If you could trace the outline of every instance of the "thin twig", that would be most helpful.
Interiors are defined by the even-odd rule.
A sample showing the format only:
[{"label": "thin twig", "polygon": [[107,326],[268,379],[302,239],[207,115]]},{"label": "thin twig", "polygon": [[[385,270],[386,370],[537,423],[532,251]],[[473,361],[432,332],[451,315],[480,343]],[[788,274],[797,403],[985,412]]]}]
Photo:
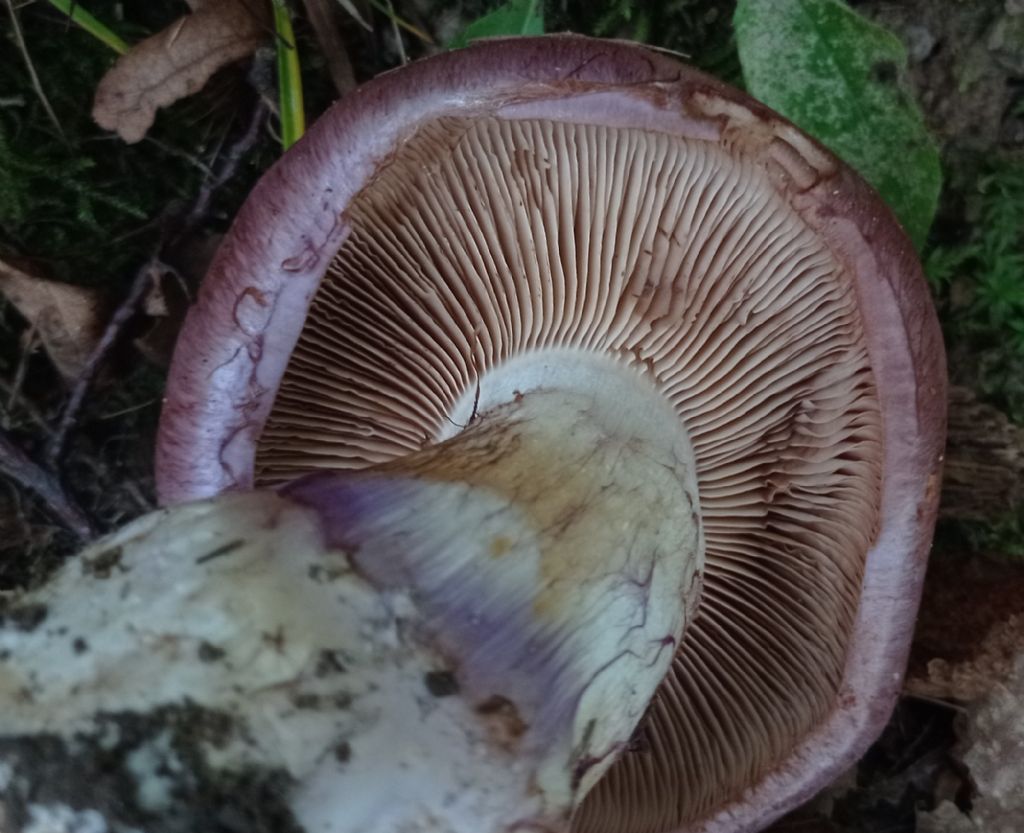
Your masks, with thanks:
[{"label": "thin twig", "polygon": [[30,322],[29,327],[24,339],[23,346],[15,372],[7,402],[7,407],[10,411],[20,394],[27,370],[29,356],[35,347],[38,336],[37,330],[34,322]]},{"label": "thin twig", "polygon": [[372,33],[373,27],[360,12],[352,0],[337,0],[338,4],[345,10],[352,19],[368,32]]},{"label": "thin twig", "polygon": [[159,275],[160,263],[154,256],[139,269],[128,292],[113,314],[75,382],[58,424],[46,447],[45,460],[51,470],[56,470],[66,450],[68,437],[74,427],[86,396],[95,378],[110,352],[119,339],[126,325],[134,316],[147,292]]},{"label": "thin twig", "polygon": [[387,0],[387,13],[391,23],[394,36],[400,58],[401,64],[407,64],[408,60],[401,32],[399,28],[399,20],[395,14],[391,0]]},{"label": "thin twig", "polygon": [[85,513],[65,492],[56,475],[45,470],[30,459],[25,452],[0,428],[0,473],[5,475],[22,487],[35,493],[64,524],[69,529],[82,540],[88,540],[94,536],[93,527]]},{"label": "thin twig", "polygon": [[183,222],[183,227],[179,235],[189,232],[204,219],[213,195],[227,182],[234,177],[242,160],[255,144],[262,126],[269,112],[267,105],[261,98],[257,100],[244,133],[229,146],[215,172],[210,176],[206,177]]},{"label": "thin twig", "polygon": [[48,434],[50,430],[49,422],[44,417],[31,403],[26,397],[20,395],[20,391],[15,390],[14,385],[0,378],[0,396],[6,397],[8,402],[5,418],[6,423],[0,427],[10,429],[16,406],[20,409],[29,420],[33,422],[38,429]]},{"label": "thin twig", "polygon": [[68,439],[75,428],[86,397],[98,373],[129,322],[136,314],[148,291],[169,267],[162,263],[161,256],[169,244],[177,242],[203,220],[215,192],[234,176],[242,159],[255,143],[268,110],[262,101],[257,101],[245,132],[230,145],[214,175],[208,178],[179,223],[167,222],[167,228],[174,227],[173,233],[162,240],[153,256],[139,269],[127,294],[115,311],[98,342],[90,354],[81,373],[75,382],[58,424],[46,447],[45,460],[51,470],[56,471],[67,450]]},{"label": "thin twig", "polygon": [[22,54],[33,87],[47,115],[62,138],[66,138],[62,126],[57,117],[43,88],[30,55],[23,34],[17,12],[11,0],[6,0],[12,23],[12,28],[18,47]]},{"label": "thin twig", "polygon": [[434,45],[434,40],[425,32],[397,15],[390,0],[386,4],[380,0],[369,0],[370,5],[375,8],[389,18],[393,24],[405,29],[413,35],[429,45]]},{"label": "thin twig", "polygon": [[205,176],[209,176],[213,173],[210,168],[204,161],[193,154],[167,143],[148,134],[144,137],[143,141],[153,145],[169,155],[175,156],[185,160],[195,167]]},{"label": "thin twig", "polygon": [[959,713],[966,713],[967,709],[963,706],[945,699],[911,692],[905,690],[901,692],[901,696],[907,698],[916,700],[940,707],[948,710],[955,711]]},{"label": "thin twig", "polygon": [[160,401],[160,397],[155,397],[148,400],[127,407],[121,408],[115,411],[98,415],[99,421],[105,421],[118,418],[147,408]]}]

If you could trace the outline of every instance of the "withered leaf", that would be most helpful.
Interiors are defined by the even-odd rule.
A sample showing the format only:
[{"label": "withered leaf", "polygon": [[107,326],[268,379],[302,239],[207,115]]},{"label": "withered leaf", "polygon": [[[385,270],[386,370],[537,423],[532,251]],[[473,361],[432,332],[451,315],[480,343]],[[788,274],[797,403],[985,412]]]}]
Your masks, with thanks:
[{"label": "withered leaf", "polygon": [[33,327],[40,342],[59,373],[68,381],[77,378],[101,333],[104,305],[99,295],[95,290],[49,280],[0,261],[0,292]]},{"label": "withered leaf", "polygon": [[141,140],[153,123],[157,110],[198,91],[218,69],[250,54],[269,37],[270,30],[266,16],[268,4],[263,0],[209,0],[195,6],[195,11],[180,18],[167,28],[139,43],[117,61],[100,82],[96,92],[92,114],[95,121],[103,128],[115,131],[129,144]]}]

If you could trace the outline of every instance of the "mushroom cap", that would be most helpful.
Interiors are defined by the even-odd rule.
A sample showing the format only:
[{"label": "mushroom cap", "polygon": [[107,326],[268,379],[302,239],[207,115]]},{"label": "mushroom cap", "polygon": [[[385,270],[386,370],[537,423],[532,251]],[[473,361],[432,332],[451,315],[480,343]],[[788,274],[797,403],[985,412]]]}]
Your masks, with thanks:
[{"label": "mushroom cap", "polygon": [[[945,357],[933,308],[913,249],[887,207],[853,171],[783,118],[742,93],[661,54],[633,45],[568,35],[488,41],[379,76],[333,106],[257,184],[218,253],[180,337],[172,365],[157,449],[157,484],[162,502],[173,503],[255,485],[258,455],[264,483],[323,466],[355,467],[400,454],[412,442],[404,421],[442,422],[481,374],[527,351],[565,344],[565,322],[525,338],[525,311],[482,348],[462,345],[459,357],[436,359],[434,375],[449,379],[444,390],[409,381],[409,374],[379,370],[392,391],[419,385],[417,405],[388,411],[391,443],[358,439],[373,434],[365,392],[344,395],[361,416],[341,432],[359,451],[347,457],[320,436],[303,452],[310,433],[301,413],[311,365],[325,358],[324,335],[303,336],[307,313],[318,305],[350,326],[381,273],[402,271],[386,259],[413,238],[384,231],[440,180],[435,158],[453,158],[460,141],[503,154],[505,169],[515,169],[524,148],[561,171],[578,156],[557,147],[597,154],[606,171],[633,170],[643,156],[648,179],[604,195],[634,210],[653,189],[664,216],[671,199],[650,185],[651,170],[725,170],[679,192],[698,194],[699,210],[677,206],[676,236],[699,235],[705,258],[688,261],[689,272],[716,273],[718,260],[756,238],[766,261],[748,256],[754,287],[718,296],[711,280],[674,305],[634,274],[614,279],[631,306],[617,319],[618,331],[648,333],[665,324],[685,333],[691,311],[711,309],[704,365],[684,371],[665,370],[655,344],[614,344],[619,359],[680,393],[680,413],[694,437],[702,511],[709,514],[705,614],[686,633],[674,671],[650,709],[651,750],[626,754],[587,800],[576,822],[580,831],[751,831],[760,829],[832,780],[859,757],[882,728],[899,692],[937,506],[945,421]],[[835,448],[832,457],[786,471],[720,463],[709,420],[742,427],[742,413],[763,413],[743,392],[753,365],[793,382],[771,407],[785,411],[783,448]],[[726,546],[757,526],[798,517],[824,524],[815,534],[794,533],[766,559]],[[758,333],[764,320],[789,321],[776,338],[790,353],[775,364],[764,349],[747,362],[735,357],[733,312]],[[784,692],[809,645],[818,644],[817,627],[837,654],[827,680],[799,679],[794,694],[818,705],[788,706]],[[744,520],[746,502],[722,491],[742,481],[762,502],[787,507],[793,490],[810,497],[812,508]],[[553,232],[519,247],[550,266],[570,241]],[[554,306],[547,272],[523,285],[518,303]],[[603,212],[574,205],[556,226],[568,235]],[[442,254],[423,242],[416,269],[445,277]],[[802,586],[794,627],[778,624],[780,599]],[[821,310],[829,323],[800,341],[794,320]],[[366,333],[341,336],[342,354],[368,349]],[[818,610],[811,587],[844,597]],[[595,322],[609,291],[590,289]],[[758,649],[736,642],[758,633],[770,643]],[[635,148],[627,163],[608,153],[611,146]],[[751,651],[771,667],[741,668]],[[777,273],[791,282],[776,290],[767,285]],[[282,440],[284,452],[268,447],[267,435]],[[686,389],[695,376],[715,383]],[[377,341],[401,341],[399,328]],[[832,479],[812,481],[817,466]],[[713,214],[716,230],[700,231]]]}]

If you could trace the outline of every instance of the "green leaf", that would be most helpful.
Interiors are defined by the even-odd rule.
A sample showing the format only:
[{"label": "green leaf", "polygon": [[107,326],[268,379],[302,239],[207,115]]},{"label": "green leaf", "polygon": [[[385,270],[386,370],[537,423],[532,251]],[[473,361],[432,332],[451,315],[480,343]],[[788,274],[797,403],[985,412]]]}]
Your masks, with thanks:
[{"label": "green leaf", "polygon": [[897,37],[863,18],[839,0],[739,0],[734,18],[739,55],[746,85],[750,93],[823,142],[871,183],[890,206],[920,251],[936,210],[942,180],[938,149],[905,82],[906,53]]},{"label": "green leaf", "polygon": [[483,38],[516,35],[537,35],[544,34],[543,8],[539,0],[510,0],[488,14],[472,22],[448,44],[448,48],[454,49],[466,46],[470,41]]}]

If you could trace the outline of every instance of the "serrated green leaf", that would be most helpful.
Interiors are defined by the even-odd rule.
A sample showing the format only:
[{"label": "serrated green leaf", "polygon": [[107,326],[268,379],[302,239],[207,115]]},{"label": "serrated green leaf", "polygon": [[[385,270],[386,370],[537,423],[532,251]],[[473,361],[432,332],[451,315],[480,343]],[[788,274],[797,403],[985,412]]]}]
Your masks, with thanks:
[{"label": "serrated green leaf", "polygon": [[941,172],[938,150],[905,81],[906,53],[897,37],[860,16],[839,0],[739,0],[734,18],[739,55],[747,90],[832,149],[875,187],[894,212],[920,251],[935,213],[941,184]]},{"label": "serrated green leaf", "polygon": [[447,45],[451,49],[464,47],[471,41],[483,38],[516,35],[538,35],[544,33],[543,8],[539,0],[510,0],[488,14],[472,22]]}]

